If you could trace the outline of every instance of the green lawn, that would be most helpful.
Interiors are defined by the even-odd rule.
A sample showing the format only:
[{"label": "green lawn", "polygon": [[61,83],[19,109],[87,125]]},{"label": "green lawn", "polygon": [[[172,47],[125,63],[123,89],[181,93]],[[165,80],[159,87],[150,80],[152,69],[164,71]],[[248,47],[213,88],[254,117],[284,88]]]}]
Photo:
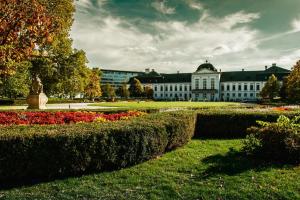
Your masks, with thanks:
[{"label": "green lawn", "polygon": [[261,164],[247,159],[236,153],[228,153],[231,147],[238,150],[241,146],[241,140],[194,140],[184,147],[168,153],[159,158],[120,171],[108,172],[61,180],[29,186],[7,190],[0,190],[0,199],[100,199],[124,199],[128,200],[132,199],[136,200],[141,199],[253,199],[300,199],[300,167],[284,166]]},{"label": "green lawn", "polygon": [[101,103],[91,104],[91,106],[95,106],[114,107],[120,107],[128,109],[139,109],[143,108],[147,109],[156,108],[192,108],[213,107],[225,107],[238,106],[242,105],[240,103],[224,102],[151,102],[142,101],[140,102],[127,102],[124,101],[120,102],[105,102]]}]

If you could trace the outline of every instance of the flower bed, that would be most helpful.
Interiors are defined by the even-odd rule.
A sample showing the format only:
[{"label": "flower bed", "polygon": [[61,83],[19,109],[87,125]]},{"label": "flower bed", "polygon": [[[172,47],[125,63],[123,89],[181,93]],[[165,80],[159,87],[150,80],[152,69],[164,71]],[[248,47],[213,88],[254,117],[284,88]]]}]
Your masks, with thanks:
[{"label": "flower bed", "polygon": [[132,117],[135,117],[146,114],[144,112],[132,111],[124,112],[111,114],[107,114],[92,112],[0,112],[0,125],[10,126],[13,125],[32,125],[36,124],[40,125],[53,124],[70,124],[82,122],[99,122],[112,121],[123,120],[128,119]]}]

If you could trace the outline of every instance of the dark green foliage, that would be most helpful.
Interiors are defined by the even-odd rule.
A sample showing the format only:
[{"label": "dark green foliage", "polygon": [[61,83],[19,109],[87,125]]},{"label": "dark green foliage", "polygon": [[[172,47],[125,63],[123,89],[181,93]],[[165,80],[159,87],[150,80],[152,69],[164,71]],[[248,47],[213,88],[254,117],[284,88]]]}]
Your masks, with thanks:
[{"label": "dark green foliage", "polygon": [[263,122],[259,122],[260,127],[252,127],[247,130],[249,134],[244,142],[244,146],[243,150],[248,154],[256,157],[260,157],[269,160],[282,161],[292,163],[300,163],[300,117],[296,117],[292,120],[284,116],[280,116],[276,122],[272,123]]},{"label": "dark green foliage", "polygon": [[[223,111],[217,110],[205,110],[197,113],[197,119],[196,126],[195,137],[214,138],[245,138],[247,134],[246,130],[250,127],[256,125],[256,121],[259,120],[271,122],[275,122],[279,116],[280,116],[281,112],[260,112],[246,111],[224,110]],[[293,116],[297,114],[294,112],[286,112],[284,115]]]},{"label": "dark green foliage", "polygon": [[144,89],[141,83],[137,78],[134,78],[130,80],[130,84],[129,88],[130,96],[133,97],[142,97],[144,93]]},{"label": "dark green foliage", "polygon": [[98,124],[96,123],[67,125],[61,126],[33,126],[5,127],[1,128],[0,135],[0,182],[5,183],[17,181],[47,179],[72,175],[78,175],[89,172],[118,169],[136,164],[163,154],[164,152],[183,145],[189,141],[193,133],[195,119],[194,113],[173,113],[153,114],[143,117],[136,118],[129,121],[110,122]]}]

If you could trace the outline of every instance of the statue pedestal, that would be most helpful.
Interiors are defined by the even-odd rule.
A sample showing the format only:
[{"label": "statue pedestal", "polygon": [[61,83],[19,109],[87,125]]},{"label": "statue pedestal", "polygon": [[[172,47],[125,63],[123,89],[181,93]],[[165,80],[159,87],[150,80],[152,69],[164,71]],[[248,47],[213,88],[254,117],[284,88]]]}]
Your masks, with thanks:
[{"label": "statue pedestal", "polygon": [[46,109],[46,103],[48,102],[48,98],[47,97],[44,93],[41,93],[37,95],[30,95],[27,97],[27,101],[28,105],[29,105],[27,109]]}]

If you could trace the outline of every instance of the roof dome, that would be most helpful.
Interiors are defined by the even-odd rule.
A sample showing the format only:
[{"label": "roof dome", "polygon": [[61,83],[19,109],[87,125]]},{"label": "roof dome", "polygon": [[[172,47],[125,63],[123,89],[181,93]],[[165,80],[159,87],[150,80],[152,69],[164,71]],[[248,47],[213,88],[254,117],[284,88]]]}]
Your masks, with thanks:
[{"label": "roof dome", "polygon": [[203,69],[207,69],[213,71],[217,71],[217,70],[210,62],[209,64],[207,60],[206,63],[201,64],[197,69],[197,71],[199,71]]}]

